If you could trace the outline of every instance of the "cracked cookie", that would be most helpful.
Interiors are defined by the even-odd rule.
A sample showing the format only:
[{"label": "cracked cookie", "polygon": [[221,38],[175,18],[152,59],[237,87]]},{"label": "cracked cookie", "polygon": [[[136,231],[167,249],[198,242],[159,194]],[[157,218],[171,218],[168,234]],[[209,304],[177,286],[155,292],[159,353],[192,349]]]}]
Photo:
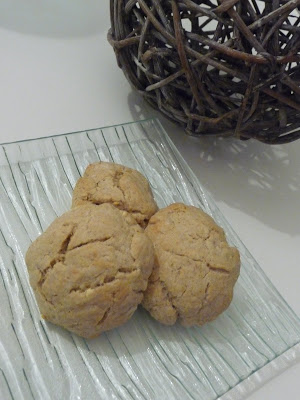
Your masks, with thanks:
[{"label": "cracked cookie", "polygon": [[132,315],[142,300],[149,276],[153,270],[154,254],[152,243],[142,229],[128,213],[120,210],[109,204],[103,204],[99,206],[89,204],[71,210],[55,220],[49,227],[29,248],[26,255],[26,263],[28,268],[30,281],[34,291],[42,315],[47,320],[63,327],[83,337],[90,338],[125,323]]},{"label": "cracked cookie", "polygon": [[228,246],[223,229],[216,225],[212,218],[198,208],[177,203],[158,211],[150,220],[148,226],[145,231],[153,242],[155,254],[155,263],[142,304],[156,320],[164,324],[171,325],[178,321],[184,326],[201,325],[213,320],[228,307],[232,299],[234,286],[239,275],[240,259],[238,249]]},{"label": "cracked cookie", "polygon": [[105,162],[92,163],[87,167],[83,176],[77,182],[73,193],[72,208],[89,203],[97,204],[110,203],[120,209],[128,212],[134,217],[138,224],[144,228],[147,224],[150,218],[158,209],[153,197],[151,189],[148,182],[144,176],[136,170],[117,164]]}]

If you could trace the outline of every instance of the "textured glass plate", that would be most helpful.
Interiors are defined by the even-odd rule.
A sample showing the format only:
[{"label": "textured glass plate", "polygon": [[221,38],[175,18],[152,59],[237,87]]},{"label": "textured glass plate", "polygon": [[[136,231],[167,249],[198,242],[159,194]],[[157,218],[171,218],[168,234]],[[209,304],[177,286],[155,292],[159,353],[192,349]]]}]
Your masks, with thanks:
[{"label": "textured glass plate", "polygon": [[[23,142],[0,145],[0,300],[1,304],[0,323],[0,399],[41,399],[45,400],[78,399],[214,399],[224,394],[264,366],[275,364],[274,372],[269,373],[269,378],[280,365],[278,357],[285,353],[285,366],[291,362],[297,352],[287,356],[285,352],[300,342],[300,321],[275,289],[232,230],[201,185],[178,153],[156,120],[142,122]],[[85,340],[41,320],[34,296],[29,285],[24,257],[29,244],[58,216],[70,208],[72,189],[88,164],[99,160],[116,162],[138,169],[147,177],[160,207],[179,201],[201,207],[223,227],[230,243],[240,248],[242,263],[241,272],[230,308],[214,322],[201,328],[165,327],[156,322],[140,308],[127,324],[92,340]],[[259,379],[251,386],[256,388]]]}]

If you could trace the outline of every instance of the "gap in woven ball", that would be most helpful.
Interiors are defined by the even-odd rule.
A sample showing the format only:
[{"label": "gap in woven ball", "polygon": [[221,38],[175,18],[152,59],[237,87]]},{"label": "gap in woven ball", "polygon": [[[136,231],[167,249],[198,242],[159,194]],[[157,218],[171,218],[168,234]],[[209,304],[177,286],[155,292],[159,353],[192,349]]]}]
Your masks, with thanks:
[{"label": "gap in woven ball", "polygon": [[300,23],[299,10],[300,0],[165,0],[110,0],[111,28],[107,37],[114,48],[119,65],[134,88],[155,108],[159,110],[170,119],[184,127],[187,133],[194,135],[236,136],[241,139],[253,138],[263,142],[272,144],[289,142],[300,138]]}]

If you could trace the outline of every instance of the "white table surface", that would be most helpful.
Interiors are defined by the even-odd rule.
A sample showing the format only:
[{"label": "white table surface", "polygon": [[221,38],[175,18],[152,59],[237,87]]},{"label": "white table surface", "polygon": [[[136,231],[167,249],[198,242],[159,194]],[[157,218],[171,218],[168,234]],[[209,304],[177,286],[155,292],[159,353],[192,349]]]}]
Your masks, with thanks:
[{"label": "white table surface", "polygon": [[[0,0],[0,143],[39,137],[121,123],[158,115],[144,103],[140,97],[132,91],[122,72],[117,66],[114,54],[106,39],[109,22],[108,1],[96,0],[53,0],[49,2],[33,0]],[[282,146],[271,146],[252,141],[242,142],[232,139],[196,139],[186,136],[181,129],[159,116],[163,125],[188,163],[202,182],[211,192],[216,202],[228,220],[271,280],[298,315],[300,314],[300,141]],[[300,399],[300,364],[296,364],[249,396],[249,400]]]}]

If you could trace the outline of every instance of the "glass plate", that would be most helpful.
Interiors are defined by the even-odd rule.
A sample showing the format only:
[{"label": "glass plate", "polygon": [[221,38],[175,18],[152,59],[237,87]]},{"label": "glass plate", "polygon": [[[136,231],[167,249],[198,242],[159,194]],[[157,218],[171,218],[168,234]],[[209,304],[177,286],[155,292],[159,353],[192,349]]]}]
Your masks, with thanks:
[{"label": "glass plate", "polygon": [[[240,383],[265,365],[275,365],[267,377],[271,377],[281,365],[287,366],[300,352],[285,353],[300,341],[300,321],[273,286],[233,231],[156,120],[140,122],[35,140],[0,145],[0,299],[1,303],[0,358],[0,399],[7,399],[127,399],[215,399]],[[29,245],[54,219],[70,208],[72,189],[88,164],[99,160],[116,162],[138,169],[149,179],[158,206],[163,207],[173,202],[185,202],[202,208],[224,228],[229,242],[240,249],[242,262],[241,274],[235,289],[233,302],[227,311],[214,322],[200,328],[166,327],[154,321],[144,310],[139,309],[127,324],[92,340],[85,340],[60,328],[41,320],[32,290],[29,285],[24,256]],[[260,376],[252,385],[253,390],[261,380]],[[284,353],[286,358],[283,363],[277,358]],[[244,385],[239,393],[248,392]]]}]

